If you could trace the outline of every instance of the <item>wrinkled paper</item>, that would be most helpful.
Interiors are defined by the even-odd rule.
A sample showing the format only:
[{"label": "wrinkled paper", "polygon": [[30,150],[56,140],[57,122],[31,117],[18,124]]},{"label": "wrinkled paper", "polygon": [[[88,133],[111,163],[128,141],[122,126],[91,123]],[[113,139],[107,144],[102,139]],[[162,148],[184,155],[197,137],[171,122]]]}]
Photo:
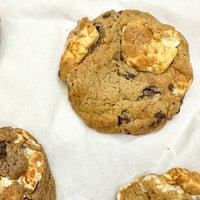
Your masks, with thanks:
[{"label": "wrinkled paper", "polygon": [[[152,172],[157,173],[163,173],[174,167],[182,167],[200,172],[200,83],[200,63],[199,59],[200,47],[200,19],[199,14],[200,2],[196,0],[168,0],[164,1],[142,0],[109,0],[78,0],[74,1],[66,0],[0,0],[1,27],[0,32],[1,37],[0,48],[0,126],[10,126],[23,128],[32,134],[43,146],[47,154],[52,171],[56,181],[58,200],[111,200],[116,199],[116,194],[121,186],[131,181],[134,177],[144,175]],[[85,16],[93,19],[103,12],[111,9],[119,10],[128,9],[137,9],[151,13],[162,22],[173,26],[185,36],[189,43],[190,47],[191,62],[194,70],[194,81],[186,95],[180,113],[167,123],[164,128],[159,131],[142,136],[136,136],[117,134],[112,135],[99,133],[87,127],[72,109],[67,97],[67,86],[58,79],[58,73],[60,58],[64,51],[66,38],[70,30],[76,26],[76,21]]]}]

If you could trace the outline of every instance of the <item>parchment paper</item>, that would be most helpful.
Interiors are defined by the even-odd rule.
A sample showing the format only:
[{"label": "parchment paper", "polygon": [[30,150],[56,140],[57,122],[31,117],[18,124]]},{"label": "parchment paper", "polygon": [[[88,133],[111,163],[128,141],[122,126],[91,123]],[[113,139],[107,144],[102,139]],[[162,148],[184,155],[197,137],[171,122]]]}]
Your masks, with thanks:
[{"label": "parchment paper", "polygon": [[[112,200],[116,198],[116,194],[120,187],[129,182],[135,177],[153,172],[158,173],[163,173],[174,167],[183,167],[200,172],[200,64],[199,60],[200,50],[200,0],[169,0],[165,1],[141,0],[109,0],[8,0],[0,0],[1,32],[0,55],[0,126],[10,126],[23,128],[31,133],[45,148],[57,186],[57,200]],[[72,109],[67,97],[67,86],[58,79],[59,60],[64,50],[64,46],[68,32],[76,26],[76,21],[85,16],[93,19],[103,12],[112,9],[118,10],[129,9],[137,9],[148,12],[163,22],[171,25],[184,34],[190,45],[191,62],[194,70],[194,81],[184,100],[180,113],[173,118],[162,130],[143,136],[134,136],[118,134],[112,135],[101,134],[87,127]]]}]

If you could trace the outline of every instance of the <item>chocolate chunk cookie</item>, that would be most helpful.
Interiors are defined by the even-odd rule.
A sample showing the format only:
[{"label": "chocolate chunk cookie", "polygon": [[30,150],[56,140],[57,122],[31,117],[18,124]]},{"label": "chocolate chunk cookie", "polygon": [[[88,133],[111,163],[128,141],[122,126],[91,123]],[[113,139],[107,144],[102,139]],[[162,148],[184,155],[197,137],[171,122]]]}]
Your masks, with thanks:
[{"label": "chocolate chunk cookie", "polygon": [[193,73],[189,58],[188,44],[183,35],[170,26],[161,23],[150,14],[134,10],[128,10],[117,12],[113,10],[104,13],[92,21],[85,18],[79,21],[77,27],[71,31],[67,39],[66,49],[61,59],[59,76],[61,80],[67,82],[69,99],[73,108],[88,126],[100,132],[107,133],[126,133],[138,135],[158,130],[164,126],[167,121],[172,119],[174,115],[178,112],[184,96],[191,84],[193,79]]},{"label": "chocolate chunk cookie", "polygon": [[24,130],[18,128],[14,129],[10,127],[0,128],[0,200],[56,200],[55,182],[49,167],[48,161],[44,151],[41,145],[28,133]]},{"label": "chocolate chunk cookie", "polygon": [[192,172],[186,169],[179,168],[175,168],[162,175],[152,174],[136,178],[135,180],[121,189],[117,196],[117,200],[148,200],[152,199],[159,200],[191,200],[195,199],[196,200],[200,200],[200,174],[196,172]]}]

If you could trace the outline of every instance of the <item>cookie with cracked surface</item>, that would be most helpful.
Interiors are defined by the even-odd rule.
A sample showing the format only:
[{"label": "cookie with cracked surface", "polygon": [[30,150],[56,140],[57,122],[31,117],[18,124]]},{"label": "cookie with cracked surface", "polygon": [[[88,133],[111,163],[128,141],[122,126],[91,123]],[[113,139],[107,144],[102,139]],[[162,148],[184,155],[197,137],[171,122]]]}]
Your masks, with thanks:
[{"label": "cookie with cracked surface", "polygon": [[119,192],[117,196],[117,200],[149,200],[153,199],[158,200],[186,200],[200,200],[200,174],[196,172],[192,172],[186,169],[179,168],[175,168],[162,175],[152,174],[136,178],[133,182],[123,187]]},{"label": "cookie with cracked surface", "polygon": [[193,79],[193,73],[189,58],[188,44],[183,35],[170,26],[161,23],[150,14],[134,10],[126,10],[117,13],[113,10],[101,15],[92,21],[85,18],[79,21],[77,27],[71,31],[67,39],[66,49],[61,59],[59,75],[60,79],[67,82],[69,99],[73,108],[88,126],[100,132],[107,133],[126,133],[138,135],[158,130],[164,126],[167,121],[172,119],[174,115],[178,112],[184,96],[191,84]]},{"label": "cookie with cracked surface", "polygon": [[14,129],[10,127],[0,128],[0,200],[56,200],[55,182],[49,167],[48,161],[44,151],[42,147],[29,133],[22,129],[18,128]]}]

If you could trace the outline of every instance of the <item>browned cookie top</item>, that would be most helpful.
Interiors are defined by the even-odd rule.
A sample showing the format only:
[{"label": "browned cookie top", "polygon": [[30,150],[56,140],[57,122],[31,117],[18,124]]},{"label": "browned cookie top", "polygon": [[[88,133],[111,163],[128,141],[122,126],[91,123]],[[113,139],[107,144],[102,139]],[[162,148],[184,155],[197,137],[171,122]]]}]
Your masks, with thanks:
[{"label": "browned cookie top", "polygon": [[179,168],[175,168],[162,175],[152,174],[136,178],[133,182],[123,187],[119,192],[117,196],[117,200],[151,200],[149,199],[158,200],[200,200],[200,174],[196,172],[192,172],[186,169]]},{"label": "browned cookie top", "polygon": [[74,109],[89,127],[93,128],[98,131],[106,133],[117,133],[142,134],[158,130],[179,111],[184,96],[191,84],[193,79],[193,74],[191,65],[189,59],[188,44],[184,37],[172,27],[161,23],[152,16],[150,14],[134,10],[127,10],[116,13],[112,10],[101,15],[92,21],[85,18],[79,21],[77,27],[71,31],[67,39],[66,48],[61,60],[60,67],[60,79],[67,82],[69,99]]},{"label": "browned cookie top", "polygon": [[13,129],[10,127],[6,127],[4,128],[0,128],[0,200],[39,200],[56,200],[55,182],[50,170],[47,158],[41,145],[28,133],[24,130],[20,129]]}]

